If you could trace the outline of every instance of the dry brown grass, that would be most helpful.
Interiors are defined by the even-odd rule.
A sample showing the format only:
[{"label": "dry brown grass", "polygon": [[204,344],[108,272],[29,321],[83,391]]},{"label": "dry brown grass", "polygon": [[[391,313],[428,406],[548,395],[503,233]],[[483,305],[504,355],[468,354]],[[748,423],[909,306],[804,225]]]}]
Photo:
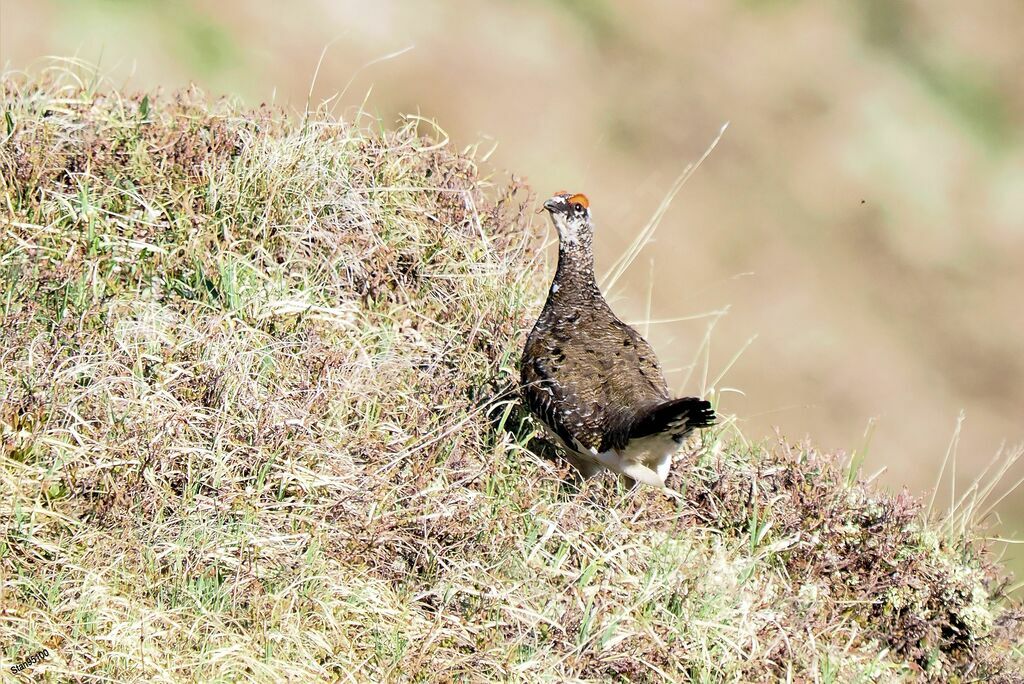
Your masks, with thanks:
[{"label": "dry brown grass", "polygon": [[586,680],[802,681],[1013,680],[1022,664],[1020,612],[1002,597],[1003,573],[975,537],[969,514],[943,525],[907,496],[882,494],[852,475],[846,465],[805,445],[747,445],[727,426],[679,458],[671,484],[687,496],[678,506],[649,491],[624,493],[608,479],[571,492],[558,463],[536,455],[532,428],[511,391],[521,338],[540,295],[527,188],[493,185],[470,157],[423,135],[415,119],[391,131],[362,116],[341,122],[320,111],[303,122],[268,109],[248,111],[192,93],[144,97],[100,87],[89,73],[61,68],[39,78],[4,75],[1,162],[4,224],[0,236],[0,430],[0,592],[0,651],[6,668],[46,647],[49,657],[26,671],[49,681]]}]

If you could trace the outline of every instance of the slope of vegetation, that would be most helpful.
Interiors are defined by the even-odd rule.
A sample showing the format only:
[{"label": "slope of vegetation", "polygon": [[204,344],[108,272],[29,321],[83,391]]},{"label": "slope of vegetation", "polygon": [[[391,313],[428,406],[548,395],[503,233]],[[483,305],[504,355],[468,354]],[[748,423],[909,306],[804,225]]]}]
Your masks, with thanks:
[{"label": "slope of vegetation", "polygon": [[7,669],[46,649],[25,675],[52,681],[587,680],[1016,681],[1023,662],[1021,611],[1003,596],[1007,578],[974,532],[983,491],[941,520],[908,495],[877,492],[844,460],[795,444],[749,445],[727,424],[681,453],[669,484],[686,495],[676,503],[652,491],[624,492],[610,478],[596,479],[577,491],[564,484],[565,466],[545,454],[513,391],[520,343],[544,291],[529,190],[516,183],[492,183],[468,152],[458,153],[432,128],[412,119],[389,131],[359,116],[344,122],[322,113],[299,116],[205,100],[199,93],[126,95],[64,70],[38,76],[4,75],[0,196],[0,660]]}]

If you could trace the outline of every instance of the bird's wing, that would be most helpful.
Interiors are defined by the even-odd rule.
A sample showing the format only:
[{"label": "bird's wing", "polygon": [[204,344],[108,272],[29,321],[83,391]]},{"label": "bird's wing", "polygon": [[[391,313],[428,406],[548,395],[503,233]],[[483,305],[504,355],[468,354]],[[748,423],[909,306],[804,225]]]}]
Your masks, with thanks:
[{"label": "bird's wing", "polygon": [[528,355],[522,367],[522,391],[530,410],[536,415],[569,446],[582,452],[601,448],[605,429],[602,408],[593,395],[593,387],[583,386],[572,378],[580,378],[566,356],[557,355]]},{"label": "bird's wing", "polygon": [[[565,443],[582,451],[593,450],[600,452],[625,447],[634,425],[654,407],[669,399],[668,389],[652,347],[635,331],[611,315],[603,320],[578,321],[582,326],[553,326],[546,335],[528,341],[522,371],[524,395],[529,406]],[[576,333],[581,329],[589,331],[586,338]]]},{"label": "bird's wing", "polygon": [[668,386],[654,350],[648,342],[634,329],[614,316],[608,327],[613,338],[609,341],[608,348],[621,346],[621,356],[616,357],[616,376],[630,381],[635,400],[640,403],[669,398]]}]

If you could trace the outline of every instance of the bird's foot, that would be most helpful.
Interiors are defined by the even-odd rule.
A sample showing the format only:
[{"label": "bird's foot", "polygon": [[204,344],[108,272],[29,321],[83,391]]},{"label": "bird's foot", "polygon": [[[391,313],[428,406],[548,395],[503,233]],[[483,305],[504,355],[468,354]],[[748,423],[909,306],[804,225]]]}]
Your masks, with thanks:
[{"label": "bird's foot", "polygon": [[661,493],[670,499],[677,501],[681,501],[683,498],[682,494],[671,488],[664,486],[661,489]]}]

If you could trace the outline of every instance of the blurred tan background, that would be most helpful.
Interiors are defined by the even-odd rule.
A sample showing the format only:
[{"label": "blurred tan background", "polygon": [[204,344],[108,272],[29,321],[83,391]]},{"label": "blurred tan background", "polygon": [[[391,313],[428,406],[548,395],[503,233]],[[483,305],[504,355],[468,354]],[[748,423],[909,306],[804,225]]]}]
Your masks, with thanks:
[{"label": "blurred tan background", "polygon": [[[710,2],[675,0],[298,1],[248,0],[0,0],[0,62],[17,70],[40,65],[42,55],[77,55],[139,88],[175,88],[193,81],[212,94],[234,94],[253,104],[269,101],[302,110],[321,51],[329,46],[312,93],[313,105],[348,87],[336,110],[359,106],[390,121],[407,112],[436,118],[460,147],[481,141],[495,166],[526,177],[541,195],[564,188],[589,194],[598,224],[599,268],[607,268],[642,228],[687,162],[698,159],[725,121],[732,122],[721,143],[677,197],[652,243],[611,293],[614,306],[628,319],[671,319],[731,306],[711,334],[710,375],[718,375],[752,335],[758,335],[719,384],[744,391],[723,395],[723,409],[737,413],[748,437],[809,435],[825,449],[857,449],[870,419],[878,419],[866,465],[870,473],[885,465],[884,482],[919,492],[933,485],[961,409],[966,411],[957,467],[960,492],[1001,447],[1024,441],[1024,45],[1024,4],[1015,0],[965,4],[951,0],[741,0]],[[651,325],[649,333],[678,391],[699,391],[701,370],[685,382],[711,318]],[[1014,494],[1000,505],[1010,532],[1024,532],[1024,495]],[[407,47],[398,57],[363,66]]]}]

